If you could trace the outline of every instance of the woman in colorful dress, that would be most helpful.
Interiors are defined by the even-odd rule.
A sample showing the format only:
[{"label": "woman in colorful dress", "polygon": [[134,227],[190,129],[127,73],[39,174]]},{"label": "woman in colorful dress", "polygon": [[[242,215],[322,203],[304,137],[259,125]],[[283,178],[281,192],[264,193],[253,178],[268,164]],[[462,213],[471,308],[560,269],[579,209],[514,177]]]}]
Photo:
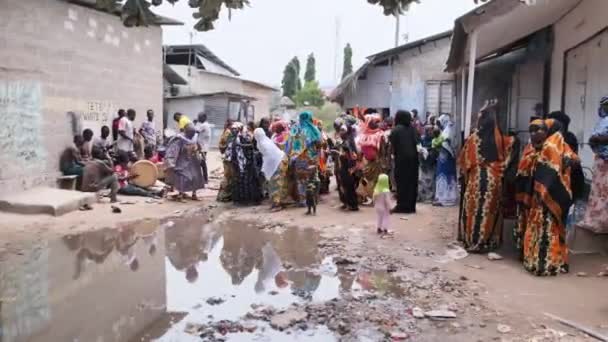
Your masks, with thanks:
[{"label": "woman in colorful dress", "polygon": [[425,149],[428,153],[422,153],[420,157],[419,185],[418,186],[418,201],[424,203],[429,203],[433,201],[435,193],[435,182],[436,162],[437,158],[435,153],[430,153],[432,151],[433,129],[433,125],[427,124],[424,128],[424,134],[421,140],[421,147]]},{"label": "woman in colorful dress", "polygon": [[456,162],[455,152],[452,145],[454,140],[454,135],[453,128],[454,124],[448,114],[442,114],[438,120],[441,131],[441,144],[438,149],[437,166],[435,178],[435,194],[434,205],[441,206],[455,206],[458,200]]},{"label": "woman in colorful dress", "polygon": [[381,173],[386,172],[385,168],[387,164],[382,161],[383,154],[386,150],[385,135],[384,131],[379,127],[382,119],[378,114],[370,114],[365,116],[365,122],[361,124],[361,132],[358,137],[358,147],[362,155],[363,169],[363,182],[365,189],[363,203],[367,203],[371,202],[378,177]]},{"label": "woman in colorful dress", "polygon": [[458,159],[458,164],[461,175],[461,195],[458,238],[463,242],[466,250],[473,253],[483,253],[497,249],[501,245],[503,224],[502,211],[503,188],[505,172],[509,165],[515,165],[516,154],[513,150],[514,138],[503,135],[496,122],[495,113],[486,105],[479,115],[477,130],[470,135],[465,142]]},{"label": "woman in colorful dress", "polygon": [[608,95],[600,101],[600,107],[598,111],[599,119],[594,129],[589,142],[595,155],[592,184],[589,199],[583,221],[579,225],[592,231],[599,234],[604,234],[608,233]]},{"label": "woman in colorful dress", "polygon": [[234,172],[234,181],[231,198],[234,203],[241,204],[259,204],[263,198],[263,191],[260,176],[259,178],[261,165],[258,153],[254,146],[253,135],[247,128],[243,129],[241,124],[236,131],[234,136],[229,143],[225,158],[231,162]]},{"label": "woman in colorful dress", "polygon": [[579,162],[578,157],[570,148],[559,131],[558,124],[553,120],[533,120],[530,125],[530,136],[531,142],[525,149],[518,167],[517,178],[518,224],[514,231],[515,242],[523,260],[524,268],[535,275],[540,276],[555,275],[568,272],[568,250],[565,237],[565,223],[572,200],[571,183],[571,166]]},{"label": "woman in colorful dress", "polygon": [[200,164],[200,156],[197,142],[195,138],[196,131],[193,124],[187,124],[183,133],[179,133],[170,140],[166,153],[165,160],[168,181],[179,193],[174,199],[182,201],[186,198],[186,192],[192,192],[192,200],[198,200],[197,194],[197,190],[204,188],[205,183]]},{"label": "woman in colorful dress", "polygon": [[319,179],[320,182],[319,187],[319,194],[324,195],[329,193],[330,180],[331,174],[330,170],[328,168],[329,150],[329,139],[323,128],[323,121],[318,119],[314,119],[314,123],[317,127],[321,133],[321,142],[319,148],[319,163],[318,167]]},{"label": "woman in colorful dress", "polygon": [[[224,202],[231,202],[232,189],[234,178],[234,170],[231,162],[225,158],[225,154],[228,148],[228,143],[234,138],[235,132],[234,124],[232,120],[228,119],[224,126],[224,130],[219,141],[219,150],[222,156],[223,170],[223,178],[221,182],[217,197],[217,201]],[[243,124],[237,123],[237,125],[241,125],[241,129]]]},{"label": "woman in colorful dress", "polygon": [[318,166],[319,158],[319,146],[321,142],[321,133],[318,128],[313,124],[312,112],[302,112],[299,116],[299,121],[291,127],[288,143],[290,160],[290,166],[295,177],[297,201],[300,206],[305,206],[307,181],[309,177],[309,166]]},{"label": "woman in colorful dress", "polygon": [[279,120],[272,123],[270,127],[272,134],[272,141],[282,150],[286,153],[288,153],[287,148],[287,144],[289,137],[289,124],[285,121]]},{"label": "woman in colorful dress", "polygon": [[254,130],[254,137],[257,143],[257,147],[262,156],[262,166],[261,171],[268,183],[268,190],[272,205],[271,210],[276,211],[281,210],[286,203],[288,195],[288,188],[287,177],[289,161],[285,153],[278,148],[266,135],[266,133],[261,127]]}]

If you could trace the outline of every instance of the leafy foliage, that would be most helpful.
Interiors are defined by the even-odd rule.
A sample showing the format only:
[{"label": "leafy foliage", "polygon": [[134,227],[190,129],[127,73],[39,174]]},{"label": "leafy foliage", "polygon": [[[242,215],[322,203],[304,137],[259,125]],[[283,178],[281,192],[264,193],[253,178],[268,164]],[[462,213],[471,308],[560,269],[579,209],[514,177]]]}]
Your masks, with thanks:
[{"label": "leafy foliage", "polygon": [[296,57],[292,57],[294,58],[290,61],[293,65],[295,71],[296,77],[296,88],[295,86],[296,91],[298,91],[302,89],[302,83],[300,77],[301,71],[301,67],[299,59]]},{"label": "leafy foliage", "polygon": [[342,79],[346,78],[346,76],[350,75],[353,71],[352,58],[353,52],[350,43],[347,43],[346,47],[344,49],[344,55],[343,72]]},{"label": "leafy foliage", "polygon": [[306,69],[304,77],[305,82],[315,81],[316,77],[316,61],[313,53],[312,53],[308,56],[307,60]]},{"label": "leafy foliage", "polygon": [[[219,17],[220,12],[224,7],[228,10],[230,15],[232,10],[242,9],[249,4],[249,0],[183,0],[188,2],[189,6],[196,10],[192,16],[199,21],[194,26],[197,31],[209,31],[214,29],[214,23]],[[153,21],[154,15],[149,9],[150,5],[159,6],[165,1],[174,4],[181,0],[127,0],[123,9],[122,17],[126,26],[145,26]],[[371,4],[381,6],[385,15],[394,15],[406,12],[411,4],[420,2],[420,0],[366,0]],[[110,11],[115,10],[115,5],[118,0],[96,0],[98,8]],[[476,3],[481,2],[485,2],[488,0],[471,0]],[[443,0],[447,2],[452,0]]]},{"label": "leafy foliage", "polygon": [[301,82],[299,78],[300,65],[297,57],[294,57],[286,66],[283,73],[282,85],[283,95],[293,99],[301,87]]},{"label": "leafy foliage", "polygon": [[319,87],[318,81],[314,81],[305,82],[304,86],[295,96],[295,101],[298,106],[308,106],[321,107],[325,102],[324,95],[323,91]]}]

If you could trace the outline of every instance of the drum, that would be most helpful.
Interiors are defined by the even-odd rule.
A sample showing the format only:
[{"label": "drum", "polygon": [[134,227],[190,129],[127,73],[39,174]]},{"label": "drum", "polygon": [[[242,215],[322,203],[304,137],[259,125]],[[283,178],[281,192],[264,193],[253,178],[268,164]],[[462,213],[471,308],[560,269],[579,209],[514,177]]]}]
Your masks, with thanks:
[{"label": "drum", "polygon": [[155,164],[147,160],[140,160],[132,165],[130,169],[130,174],[133,175],[135,174],[139,176],[129,181],[140,187],[145,188],[152,186],[155,184],[158,178],[158,170]]}]

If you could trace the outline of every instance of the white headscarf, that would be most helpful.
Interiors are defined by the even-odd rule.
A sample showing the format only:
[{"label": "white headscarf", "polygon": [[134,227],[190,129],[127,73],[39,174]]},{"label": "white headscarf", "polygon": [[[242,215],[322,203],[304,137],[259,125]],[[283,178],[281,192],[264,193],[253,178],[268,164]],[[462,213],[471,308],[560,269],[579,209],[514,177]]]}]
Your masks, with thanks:
[{"label": "white headscarf", "polygon": [[285,155],[285,153],[278,148],[266,135],[262,128],[258,128],[254,130],[254,137],[257,144],[257,148],[262,155],[263,160],[262,171],[266,179],[269,180],[274,174],[278,168],[281,162]]},{"label": "white headscarf", "polygon": [[442,114],[437,120],[439,121],[442,127],[442,131],[441,135],[445,140],[442,146],[453,156],[455,156],[455,152],[453,149],[452,144],[454,140],[454,124],[449,114]]}]

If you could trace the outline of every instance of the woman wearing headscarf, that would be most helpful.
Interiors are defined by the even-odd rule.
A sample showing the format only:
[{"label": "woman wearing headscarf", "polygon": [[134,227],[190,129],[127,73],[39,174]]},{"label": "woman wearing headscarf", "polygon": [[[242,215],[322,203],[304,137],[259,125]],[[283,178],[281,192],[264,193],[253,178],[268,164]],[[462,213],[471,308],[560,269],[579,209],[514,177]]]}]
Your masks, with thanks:
[{"label": "woman wearing headscarf", "polygon": [[231,162],[225,158],[226,152],[228,148],[228,144],[235,134],[235,131],[233,127],[233,121],[229,118],[224,125],[224,130],[220,138],[219,143],[219,150],[222,156],[223,170],[223,178],[220,184],[220,188],[217,196],[217,200],[221,202],[227,202],[231,201],[233,183],[234,179],[234,172],[233,167]]},{"label": "woman wearing headscarf", "polygon": [[288,143],[289,149],[290,163],[295,176],[297,197],[297,201],[301,206],[305,206],[306,189],[310,171],[309,166],[318,166],[319,155],[318,151],[322,136],[318,128],[314,125],[312,113],[307,111],[300,113],[298,122],[291,127]]},{"label": "woman wearing headscarf", "polygon": [[195,138],[196,132],[193,124],[187,124],[183,133],[179,133],[170,140],[166,151],[165,160],[168,181],[179,193],[175,199],[184,200],[187,192],[192,192],[192,200],[198,200],[196,192],[200,189],[204,188],[205,183],[200,164],[200,154],[198,148],[198,144]]},{"label": "woman wearing headscarf", "polygon": [[254,132],[254,137],[257,143],[257,147],[262,157],[262,164],[261,171],[268,183],[268,189],[272,205],[271,210],[280,210],[285,205],[288,195],[288,191],[287,176],[289,163],[286,154],[277,147],[266,135],[262,128],[257,128]]},{"label": "woman wearing headscarf", "polygon": [[288,153],[287,148],[287,144],[289,137],[289,123],[283,120],[279,120],[274,122],[273,122],[270,128],[272,135],[271,139],[278,147],[286,153]]},{"label": "woman wearing headscarf", "polygon": [[258,154],[254,147],[253,135],[239,123],[235,123],[234,127],[234,136],[230,139],[225,158],[231,162],[235,175],[231,198],[234,203],[241,204],[259,204],[263,198],[263,194],[261,181],[259,177],[260,173],[260,162]]},{"label": "woman wearing headscarf", "polygon": [[574,163],[578,163],[578,157],[567,144],[558,129],[559,124],[550,120],[533,120],[530,125],[531,142],[525,149],[518,167],[517,178],[517,198],[519,209],[518,222],[514,232],[516,245],[521,254],[525,269],[538,276],[556,275],[560,273],[568,272],[568,250],[565,237],[565,223],[569,208],[572,203],[572,194],[570,186],[571,167]]},{"label": "woman wearing headscarf", "polygon": [[[437,157],[435,153],[426,153],[419,156],[420,164],[418,194],[418,202],[432,202],[435,195],[435,177]],[[434,125],[427,124],[424,128],[424,134],[421,140],[421,147],[430,152],[432,151],[432,145]]]},{"label": "woman wearing headscarf", "polygon": [[378,177],[381,173],[385,172],[386,164],[383,159],[386,148],[386,144],[384,138],[384,133],[380,127],[380,124],[382,120],[380,116],[376,114],[370,114],[365,117],[365,121],[362,125],[361,132],[358,137],[358,147],[362,155],[363,165],[363,181],[365,188],[365,200],[372,200],[374,190]]},{"label": "woman wearing headscarf", "polygon": [[437,166],[435,180],[435,194],[434,205],[445,206],[452,206],[456,205],[458,199],[455,152],[452,145],[454,139],[453,128],[454,124],[448,114],[442,114],[438,120],[441,131],[441,144],[438,148]]},{"label": "woman wearing headscarf", "polygon": [[595,159],[593,171],[593,176],[589,198],[583,221],[580,225],[594,232],[603,234],[608,233],[608,96],[601,99],[598,111],[599,119],[592,133],[589,143],[595,155]]},{"label": "woman wearing headscarf", "polygon": [[395,114],[395,126],[391,132],[389,138],[394,158],[394,174],[397,191],[397,204],[393,211],[395,213],[416,213],[416,206],[419,165],[417,146],[419,139],[417,132],[411,125],[412,118],[410,113],[406,111],[400,110]]},{"label": "woman wearing headscarf", "polygon": [[329,189],[331,173],[328,168],[328,163],[329,155],[328,151],[329,145],[329,139],[323,128],[323,121],[318,119],[314,119],[314,123],[317,127],[321,133],[321,142],[319,146],[319,163],[318,167],[319,175],[319,194],[329,194]]},{"label": "woman wearing headscarf", "polygon": [[514,150],[515,139],[502,134],[497,124],[493,108],[486,105],[479,114],[477,130],[470,135],[466,140],[458,158],[458,164],[461,175],[461,195],[458,239],[462,241],[467,251],[481,253],[497,249],[501,245],[503,224],[502,212],[503,208],[502,203],[506,169],[511,165],[515,166],[517,152]]}]

